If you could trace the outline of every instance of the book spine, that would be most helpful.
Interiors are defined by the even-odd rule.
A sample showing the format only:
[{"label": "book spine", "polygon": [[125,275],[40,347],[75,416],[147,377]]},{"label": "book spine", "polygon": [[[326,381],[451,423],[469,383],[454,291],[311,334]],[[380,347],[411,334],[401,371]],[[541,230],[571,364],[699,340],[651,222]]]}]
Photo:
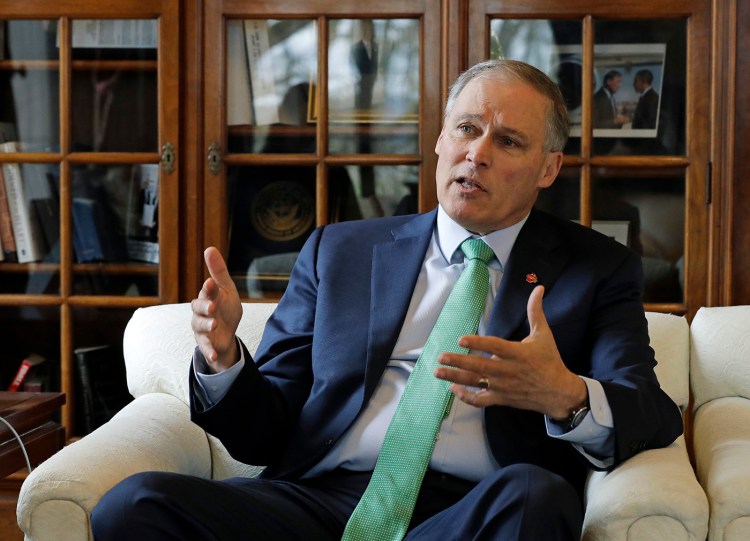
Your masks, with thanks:
[{"label": "book spine", "polygon": [[4,176],[2,172],[2,167],[0,167],[0,240],[5,256],[10,259],[14,259],[16,254],[16,246],[13,232],[11,219]]},{"label": "book spine", "polygon": [[[25,263],[37,261],[43,257],[40,232],[38,223],[34,219],[31,207],[25,196],[20,164],[14,163],[4,163],[2,167],[17,253],[18,263]],[[0,143],[0,152],[17,152],[16,142]]]},{"label": "book spine", "polygon": [[[268,53],[270,46],[267,20],[245,20],[245,35],[251,85],[254,118],[257,125],[270,125],[280,121],[273,69],[269,69],[269,59],[265,58]],[[261,67],[261,63],[267,64]]]},{"label": "book spine", "polygon": [[76,352],[76,357],[78,372],[78,376],[80,388],[80,399],[79,403],[83,406],[83,415],[79,418],[83,421],[82,435],[88,434],[93,430],[94,424],[94,402],[92,384],[90,374],[88,368],[86,356],[85,352]]},{"label": "book spine", "polygon": [[29,371],[31,367],[31,363],[25,359],[21,364],[15,376],[10,384],[8,388],[8,392],[16,392],[21,386]]},{"label": "book spine", "polygon": [[229,67],[227,71],[227,125],[253,125],[253,114],[251,104],[250,80],[244,28],[242,20],[227,20],[227,62]]},{"label": "book spine", "polygon": [[86,262],[104,260],[104,253],[99,234],[99,226],[95,216],[97,203],[93,200],[80,198],[73,199],[73,213],[74,247],[77,261],[81,263]]}]

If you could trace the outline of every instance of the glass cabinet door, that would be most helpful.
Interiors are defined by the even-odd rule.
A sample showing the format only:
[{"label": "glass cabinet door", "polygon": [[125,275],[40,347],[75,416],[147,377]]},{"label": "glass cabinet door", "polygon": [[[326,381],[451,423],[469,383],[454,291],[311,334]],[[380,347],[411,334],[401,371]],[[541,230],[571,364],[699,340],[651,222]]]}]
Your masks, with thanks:
[{"label": "glass cabinet door", "polygon": [[204,211],[206,244],[220,246],[243,299],[278,299],[285,289],[298,252],[315,227],[334,222],[413,212],[433,203],[434,186],[421,191],[422,181],[434,184],[433,149],[440,120],[439,89],[430,83],[439,79],[439,4],[386,1],[373,6],[332,6],[331,2],[254,2],[243,5],[215,0],[206,3],[207,50],[204,68],[207,73],[205,123],[207,164],[205,193],[211,194]]},{"label": "glass cabinet door", "polygon": [[54,2],[41,2],[10,14],[0,9],[0,211],[0,334],[7,351],[0,363],[0,385],[4,390],[25,358],[44,358],[18,390],[64,391],[67,397],[62,419],[70,435],[81,435],[86,430],[74,413],[81,413],[82,376],[79,363],[84,351],[103,346],[114,347],[111,363],[122,365],[121,341],[125,324],[136,307],[177,300],[177,115],[178,2],[166,0],[146,9],[134,2],[94,9],[84,4],[60,14]]},{"label": "glass cabinet door", "polygon": [[[471,0],[468,26],[480,30],[469,38],[469,65],[487,58],[509,58],[528,62],[548,74],[559,86],[568,107],[571,132],[565,151],[564,167],[554,185],[541,193],[536,206],[564,218],[579,221],[625,244],[642,257],[645,280],[644,300],[647,309],[691,314],[705,302],[708,210],[705,200],[709,139],[709,99],[708,46],[709,4],[705,1],[647,3],[635,2],[618,9],[617,17],[596,2],[580,1],[565,7],[544,0],[513,8],[501,1]],[[677,7],[686,16],[673,16]]]}]

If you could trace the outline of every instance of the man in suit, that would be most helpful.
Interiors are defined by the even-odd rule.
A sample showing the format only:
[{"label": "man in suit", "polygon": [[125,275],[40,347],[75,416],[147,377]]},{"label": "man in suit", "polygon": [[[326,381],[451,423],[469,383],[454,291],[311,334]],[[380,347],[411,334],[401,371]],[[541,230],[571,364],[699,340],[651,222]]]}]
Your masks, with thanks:
[{"label": "man in suit", "polygon": [[[466,260],[459,247],[466,238],[481,238],[491,249],[488,300],[476,334],[459,338],[467,353],[442,353],[434,377],[448,382],[455,397],[440,426],[406,534],[407,540],[579,540],[583,516],[581,492],[589,468],[609,469],[646,448],[669,445],[683,429],[678,408],[658,386],[641,298],[642,276],[638,255],[590,229],[532,210],[539,191],[555,182],[568,132],[567,111],[557,86],[540,71],[519,61],[495,60],[476,65],[458,78],[447,101],[444,126],[436,145],[438,208],[426,214],[335,224],[316,229],[299,255],[286,292],[269,321],[254,358],[234,335],[243,309],[219,252],[211,247],[204,253],[210,275],[193,305],[193,325],[197,346],[190,374],[192,419],[220,439],[237,460],[267,466],[260,479],[203,480],[165,473],[141,473],[120,483],[104,497],[91,516],[96,539],[174,539],[339,540],[371,479],[389,423],[427,337]],[[381,539],[376,525],[364,536],[344,539]]]},{"label": "man in suit", "polygon": [[603,84],[593,96],[593,127],[596,129],[620,129],[625,123],[629,122],[629,118],[625,115],[619,113],[615,97],[615,95],[621,86],[622,82],[622,75],[619,71],[611,70],[605,74]]},{"label": "man in suit", "polygon": [[378,45],[374,38],[373,20],[363,18],[360,22],[362,34],[361,38],[352,45],[350,52],[350,58],[357,72],[357,82],[355,88],[355,108],[362,113],[372,108],[373,90],[377,77],[378,63]]},{"label": "man in suit", "polygon": [[659,103],[659,94],[652,88],[653,80],[653,75],[651,71],[645,69],[637,72],[635,75],[633,84],[634,88],[640,95],[633,117],[632,124],[632,129],[655,129],[657,125],[657,119]]}]

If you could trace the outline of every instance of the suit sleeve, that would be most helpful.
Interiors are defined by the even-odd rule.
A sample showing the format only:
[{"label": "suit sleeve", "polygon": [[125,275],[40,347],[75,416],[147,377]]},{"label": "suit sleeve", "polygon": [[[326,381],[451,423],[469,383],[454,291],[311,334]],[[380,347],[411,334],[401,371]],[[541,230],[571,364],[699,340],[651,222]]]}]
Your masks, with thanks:
[{"label": "suit sleeve", "polygon": [[591,337],[591,377],[601,382],[612,412],[615,432],[615,453],[613,466],[646,449],[663,447],[672,443],[682,432],[682,418],[678,407],[660,387],[654,371],[656,363],[653,351],[649,344],[648,329],[641,298],[642,272],[639,257],[630,251],[622,264],[602,286],[596,296],[590,321],[593,329]]},{"label": "suit sleeve", "polygon": [[318,229],[308,239],[295,264],[288,288],[266,325],[262,339],[254,359],[242,343],[243,353],[247,361],[237,377],[221,400],[214,405],[204,408],[195,392],[195,376],[190,369],[190,386],[191,420],[221,441],[232,457],[242,462],[257,465],[266,465],[274,460],[285,446],[301,408],[309,394],[312,381],[311,356],[313,323],[315,315],[317,281],[315,263],[322,230]]}]

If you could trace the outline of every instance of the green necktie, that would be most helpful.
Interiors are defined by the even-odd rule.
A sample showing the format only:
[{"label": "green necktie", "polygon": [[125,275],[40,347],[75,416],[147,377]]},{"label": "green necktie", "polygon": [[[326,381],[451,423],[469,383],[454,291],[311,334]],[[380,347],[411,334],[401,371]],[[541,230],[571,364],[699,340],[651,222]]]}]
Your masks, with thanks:
[{"label": "green necktie", "polygon": [[462,336],[476,333],[484,308],[489,288],[489,273],[487,264],[494,256],[492,249],[481,239],[468,239],[461,244],[461,249],[470,261],[456,282],[432,330],[409,378],[393,418],[390,423],[370,482],[347,524],[341,541],[400,541],[405,536],[441,424],[451,407],[453,395],[448,389],[450,384],[433,376],[438,365],[437,358],[443,352],[467,353],[467,349],[458,347],[457,341]]}]

